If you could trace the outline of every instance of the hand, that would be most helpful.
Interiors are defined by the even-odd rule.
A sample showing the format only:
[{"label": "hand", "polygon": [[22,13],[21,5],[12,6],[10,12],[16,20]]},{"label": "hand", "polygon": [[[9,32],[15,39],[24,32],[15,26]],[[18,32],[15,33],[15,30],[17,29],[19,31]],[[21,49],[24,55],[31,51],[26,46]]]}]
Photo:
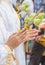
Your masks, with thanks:
[{"label": "hand", "polygon": [[23,29],[19,32],[13,33],[9,38],[7,42],[6,42],[8,46],[12,49],[17,47],[17,45],[18,47],[20,43],[24,41],[24,37],[26,32],[25,29]]},{"label": "hand", "polygon": [[38,33],[37,30],[33,29],[32,30],[28,30],[22,29],[20,32],[12,34],[9,38],[7,42],[7,44],[10,48],[14,49],[12,48],[15,48],[21,44],[21,43],[26,41],[35,39],[35,36],[39,34]]},{"label": "hand", "polygon": [[34,29],[30,30],[26,30],[25,39],[25,41],[31,40],[35,39],[38,34],[38,30]]},{"label": "hand", "polygon": [[38,36],[35,38],[36,43],[37,42],[40,42],[42,37],[44,36],[42,35]]},{"label": "hand", "polygon": [[34,40],[43,46],[45,47],[45,37],[42,35],[39,36]]}]

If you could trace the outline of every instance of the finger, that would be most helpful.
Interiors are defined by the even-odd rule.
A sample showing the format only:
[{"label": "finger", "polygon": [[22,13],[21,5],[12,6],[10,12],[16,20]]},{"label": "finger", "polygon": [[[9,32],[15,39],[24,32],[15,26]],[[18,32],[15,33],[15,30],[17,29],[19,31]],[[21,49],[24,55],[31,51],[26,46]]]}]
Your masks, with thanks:
[{"label": "finger", "polygon": [[34,37],[30,37],[28,38],[24,38],[23,41],[24,42],[31,40],[34,40],[36,38]]},{"label": "finger", "polygon": [[36,29],[28,29],[31,31],[39,31]]},{"label": "finger", "polygon": [[17,32],[12,34],[11,33],[10,38],[11,38],[17,35],[18,33]]},{"label": "finger", "polygon": [[32,29],[32,31],[28,30],[25,31],[29,34],[33,34],[38,33],[37,31],[33,31]]},{"label": "finger", "polygon": [[31,38],[36,37],[37,34],[32,34],[34,35],[27,35],[26,38],[27,39]]},{"label": "finger", "polygon": [[20,32],[13,33],[11,36],[16,35],[14,36],[19,35],[25,31],[26,29],[23,28]]},{"label": "finger", "polygon": [[18,37],[19,41],[24,41],[24,39],[27,40],[31,38],[31,39],[37,35],[37,33],[32,35],[28,34],[25,39],[25,32],[24,32],[19,36]]},{"label": "finger", "polygon": [[[25,33],[24,31],[21,35],[17,36],[16,35],[16,39],[17,39],[19,43],[23,42],[23,40],[25,37]],[[15,38],[15,35],[12,37]]]},{"label": "finger", "polygon": [[23,35],[17,36],[19,40],[23,40],[25,38],[25,34]]},{"label": "finger", "polygon": [[18,33],[17,35],[19,35],[25,31],[27,30],[24,28],[19,32]]},{"label": "finger", "polygon": [[36,38],[34,37],[30,37],[32,38],[28,38],[28,40],[34,40]]},{"label": "finger", "polygon": [[34,40],[35,38],[35,36],[28,36],[30,37],[23,38],[22,42],[25,42],[30,40]]},{"label": "finger", "polygon": [[22,43],[22,41],[23,43],[25,38],[21,39],[18,39],[18,43],[19,41],[18,45]]},{"label": "finger", "polygon": [[20,40],[22,41],[20,42],[26,42],[27,41],[26,38],[24,38]]},{"label": "finger", "polygon": [[31,33],[27,33],[27,36],[33,37],[34,35],[35,37],[39,34],[37,33],[34,34],[34,33],[29,34]]},{"label": "finger", "polygon": [[12,36],[14,36],[15,34],[15,36],[19,33],[15,32],[17,33],[13,33]]},{"label": "finger", "polygon": [[22,32],[19,36],[21,38],[26,35],[26,31]]}]

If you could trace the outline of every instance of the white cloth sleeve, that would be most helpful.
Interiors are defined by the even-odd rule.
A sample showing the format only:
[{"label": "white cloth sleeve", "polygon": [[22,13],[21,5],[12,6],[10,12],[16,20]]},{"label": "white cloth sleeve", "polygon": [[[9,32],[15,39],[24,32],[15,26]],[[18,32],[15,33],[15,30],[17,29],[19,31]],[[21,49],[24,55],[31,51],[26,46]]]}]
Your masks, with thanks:
[{"label": "white cloth sleeve", "polygon": [[[13,33],[17,31],[20,27],[20,22],[16,13],[15,11],[14,13],[13,7],[12,9],[11,4],[9,7],[8,3],[2,3],[2,5],[0,5],[0,12],[4,20],[6,31],[12,34]],[[25,65],[25,55],[24,48],[24,44],[23,43],[19,45],[15,50],[16,52],[15,51],[16,54],[17,59],[18,57],[19,65]],[[3,13],[2,11],[3,9]],[[23,62],[22,60],[23,58]],[[4,63],[3,65],[5,65]],[[7,16],[6,17],[6,15],[7,15]],[[6,37],[7,37],[7,36],[6,35]],[[4,52],[4,54],[5,54],[5,53]],[[0,63],[0,65],[1,65],[1,64]]]},{"label": "white cloth sleeve", "polygon": [[8,55],[8,53],[4,46],[2,45],[0,45],[0,65],[5,65]]}]

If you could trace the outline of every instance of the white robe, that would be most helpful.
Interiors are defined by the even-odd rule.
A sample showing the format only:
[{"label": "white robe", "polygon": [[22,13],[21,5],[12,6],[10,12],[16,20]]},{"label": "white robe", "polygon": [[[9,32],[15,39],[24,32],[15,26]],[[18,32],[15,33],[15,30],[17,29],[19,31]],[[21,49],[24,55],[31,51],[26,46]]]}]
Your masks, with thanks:
[{"label": "white robe", "polygon": [[16,1],[18,0],[10,0],[8,1],[14,5],[16,5]]},{"label": "white robe", "polygon": [[[0,43],[1,45],[5,44],[5,43],[10,35],[15,32],[20,28],[20,22],[16,13],[11,5],[12,4],[10,4],[6,2],[2,2],[1,4],[0,2],[0,16],[2,16],[3,20],[3,21],[0,25],[0,29],[1,27],[0,32]],[[25,65],[25,55],[24,48],[24,44],[23,43],[21,44],[14,50],[17,58],[19,62],[19,65]],[[0,22],[1,22],[1,21],[0,20]],[[1,47],[1,49],[2,49],[2,48]],[[3,65],[4,65],[4,64],[3,63]]]}]

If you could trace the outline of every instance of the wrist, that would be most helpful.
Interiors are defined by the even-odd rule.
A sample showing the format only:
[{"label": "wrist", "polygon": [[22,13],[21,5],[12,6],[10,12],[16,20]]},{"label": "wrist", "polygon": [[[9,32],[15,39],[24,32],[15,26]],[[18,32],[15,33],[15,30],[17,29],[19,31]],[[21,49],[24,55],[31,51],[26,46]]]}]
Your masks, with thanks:
[{"label": "wrist", "polygon": [[6,47],[7,45],[12,51],[14,49],[12,45],[9,45],[12,43],[6,43]]},{"label": "wrist", "polygon": [[8,52],[9,49],[10,53],[12,51],[10,47],[6,44],[5,44],[4,48],[5,47]]}]

